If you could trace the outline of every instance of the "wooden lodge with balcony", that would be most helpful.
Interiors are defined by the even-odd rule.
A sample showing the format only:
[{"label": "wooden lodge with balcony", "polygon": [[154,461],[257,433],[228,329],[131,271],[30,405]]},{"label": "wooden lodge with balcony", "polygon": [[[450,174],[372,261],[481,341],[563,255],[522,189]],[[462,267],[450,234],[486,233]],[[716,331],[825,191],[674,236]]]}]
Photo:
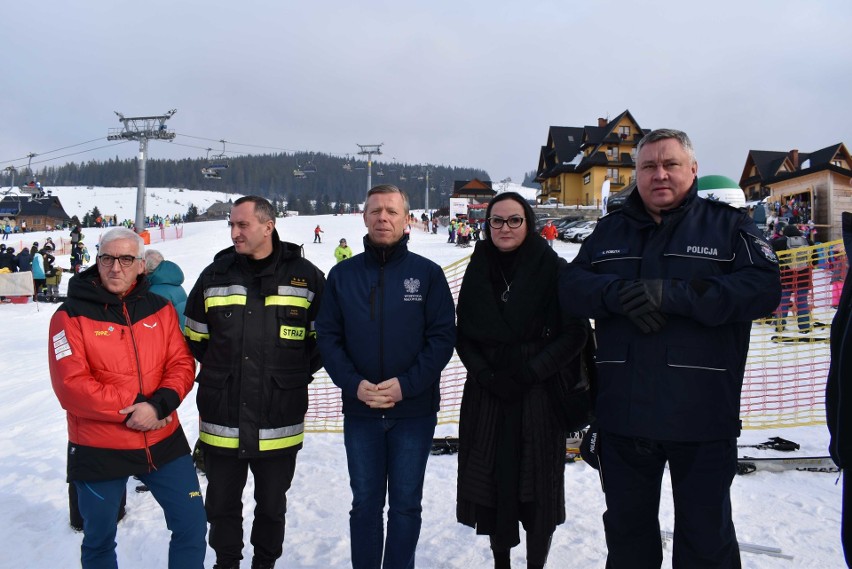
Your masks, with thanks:
[{"label": "wooden lodge with balcony", "polygon": [[610,192],[614,194],[625,189],[635,182],[635,166],[636,146],[641,138],[650,131],[641,128],[629,111],[625,111],[612,120],[599,118],[597,126],[571,127],[550,126],[546,145],[541,147],[535,181],[541,184],[540,203],[546,203],[552,198],[556,198],[560,204],[571,206],[577,205],[600,206],[602,185],[606,179],[610,179]]},{"label": "wooden lodge with balcony", "polygon": [[806,214],[807,219],[800,219],[799,222],[814,221],[821,241],[841,239],[841,214],[845,211],[852,211],[852,155],[842,142],[810,153],[795,149],[788,151],[768,151],[750,150],[739,183],[749,200],[764,200],[774,211],[793,205]]}]

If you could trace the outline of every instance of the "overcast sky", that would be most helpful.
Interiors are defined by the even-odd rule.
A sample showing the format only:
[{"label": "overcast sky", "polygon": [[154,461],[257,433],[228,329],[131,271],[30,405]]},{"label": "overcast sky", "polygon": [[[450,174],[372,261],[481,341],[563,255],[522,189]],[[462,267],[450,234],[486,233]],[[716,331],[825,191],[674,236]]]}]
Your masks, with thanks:
[{"label": "overcast sky", "polygon": [[[611,0],[607,2],[464,0],[395,1],[289,0],[228,2],[189,0],[40,1],[5,3],[0,54],[0,166],[27,164],[21,157],[100,138],[97,142],[34,158],[35,162],[104,144],[107,130],[121,125],[112,111],[131,116],[159,115],[175,107],[178,111],[167,125],[179,135],[173,143],[150,143],[150,158],[204,157],[204,146],[222,147],[205,139],[233,141],[228,152],[272,152],[235,143],[342,155],[359,151],[356,144],[384,143],[381,159],[482,168],[496,181],[509,176],[520,182],[525,171],[534,170],[550,126],[584,126],[629,109],[642,128],[672,127],[687,131],[696,146],[700,174],[723,174],[738,180],[749,149],[811,151],[841,142],[852,145],[852,1],[832,0],[805,3],[782,0],[711,1]],[[37,167],[112,157],[133,158],[139,144],[132,143],[42,163]]]}]

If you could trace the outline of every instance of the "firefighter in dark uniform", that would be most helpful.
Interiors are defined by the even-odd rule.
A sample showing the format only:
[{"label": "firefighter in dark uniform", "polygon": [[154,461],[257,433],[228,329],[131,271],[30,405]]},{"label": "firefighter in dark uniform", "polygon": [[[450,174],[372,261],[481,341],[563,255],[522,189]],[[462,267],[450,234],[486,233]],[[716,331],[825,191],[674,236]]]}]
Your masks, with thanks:
[{"label": "firefighter in dark uniform", "polygon": [[660,568],[663,556],[658,515],[662,476],[669,463],[675,511],[674,568],[740,567],[739,552],[731,513],[730,486],[735,473],[737,457],[736,439],[740,433],[739,406],[752,320],[770,314],[778,304],[781,290],[777,257],[747,214],[726,204],[697,197],[697,166],[692,145],[686,133],[669,129],[650,132],[637,146],[637,187],[621,209],[602,218],[573,261],[561,275],[560,296],[566,310],[576,316],[596,319],[598,387],[596,403],[597,450],[607,508],[603,518],[608,550],[607,568]]},{"label": "firefighter in dark uniform", "polygon": [[235,201],[230,213],[229,225],[234,246],[219,252],[199,277],[187,300],[184,333],[194,357],[202,364],[197,378],[201,444],[208,483],[205,503],[210,524],[209,544],[216,553],[216,569],[238,569],[243,550],[242,497],[249,467],[254,477],[256,507],[251,537],[254,553],[251,569],[271,569],[281,555],[285,529],[286,495],[294,475],[296,456],[304,438],[304,418],[308,405],[308,385],[321,365],[313,324],[325,281],[323,273],[303,257],[301,246],[281,241],[275,228],[275,211],[266,199],[248,195]]}]

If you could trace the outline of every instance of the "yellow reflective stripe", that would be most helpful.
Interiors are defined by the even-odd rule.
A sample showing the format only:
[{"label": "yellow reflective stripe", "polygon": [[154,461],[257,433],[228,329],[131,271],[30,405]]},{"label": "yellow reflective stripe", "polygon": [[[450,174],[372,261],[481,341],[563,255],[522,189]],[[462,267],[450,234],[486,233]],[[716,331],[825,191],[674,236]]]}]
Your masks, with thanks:
[{"label": "yellow reflective stripe", "polygon": [[279,330],[279,338],[283,339],[298,340],[305,340],[305,328],[301,327],[294,327],[282,325]]},{"label": "yellow reflective stripe", "polygon": [[235,438],[218,436],[203,432],[199,432],[199,437],[201,441],[212,446],[223,448],[231,448],[236,449],[239,445],[239,439]]},{"label": "yellow reflective stripe", "polygon": [[295,306],[307,309],[310,307],[311,303],[308,299],[294,296],[287,296],[273,295],[265,297],[265,306]]},{"label": "yellow reflective stripe", "polygon": [[[284,427],[259,430],[259,451],[269,451],[292,447],[302,443],[304,439],[304,423]],[[201,420],[199,437],[204,443],[221,448],[239,448],[239,429],[234,427],[227,427],[207,422]]]},{"label": "yellow reflective stripe", "polygon": [[304,439],[304,432],[295,435],[283,438],[264,440],[259,441],[259,446],[261,451],[266,451],[275,450],[292,447],[302,443]]},{"label": "yellow reflective stripe", "polygon": [[232,305],[246,305],[246,295],[228,295],[230,296],[218,297],[210,297],[205,299],[205,311],[212,307],[218,307]]},{"label": "yellow reflective stripe", "polygon": [[184,336],[191,341],[195,341],[197,342],[211,339],[209,334],[204,334],[198,333],[191,329],[187,326],[185,326],[184,331]]}]

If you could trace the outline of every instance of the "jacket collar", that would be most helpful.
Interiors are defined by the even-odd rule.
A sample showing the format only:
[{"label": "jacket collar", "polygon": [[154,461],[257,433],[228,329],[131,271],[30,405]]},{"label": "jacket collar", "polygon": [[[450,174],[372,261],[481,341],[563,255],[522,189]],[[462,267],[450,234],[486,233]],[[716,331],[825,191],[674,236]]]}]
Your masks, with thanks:
[{"label": "jacket collar", "polygon": [[392,261],[402,258],[407,252],[407,244],[409,239],[409,235],[404,235],[397,243],[389,246],[377,246],[370,241],[368,235],[365,235],[363,239],[364,250],[368,257],[375,261],[380,265],[384,265]]}]

